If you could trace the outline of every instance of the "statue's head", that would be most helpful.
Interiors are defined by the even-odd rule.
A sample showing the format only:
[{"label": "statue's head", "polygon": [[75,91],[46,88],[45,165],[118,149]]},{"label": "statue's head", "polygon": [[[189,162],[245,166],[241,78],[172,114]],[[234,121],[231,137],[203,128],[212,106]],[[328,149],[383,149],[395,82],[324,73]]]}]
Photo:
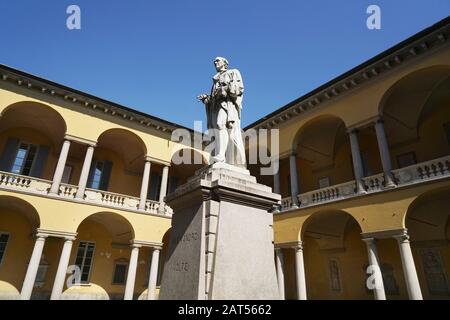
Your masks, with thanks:
[{"label": "statue's head", "polygon": [[220,57],[216,57],[214,60],[214,64],[217,71],[218,72],[224,71],[228,69],[228,60],[226,58]]}]

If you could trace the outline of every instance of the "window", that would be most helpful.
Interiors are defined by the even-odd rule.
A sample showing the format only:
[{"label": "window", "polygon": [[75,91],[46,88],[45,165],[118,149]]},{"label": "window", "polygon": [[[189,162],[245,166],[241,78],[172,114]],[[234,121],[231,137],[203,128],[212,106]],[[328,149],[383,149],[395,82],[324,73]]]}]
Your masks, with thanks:
[{"label": "window", "polygon": [[18,147],[11,171],[13,173],[24,175],[29,175],[38,149],[37,145],[21,142]]},{"label": "window", "polygon": [[7,244],[9,239],[9,234],[5,233],[0,233],[0,264],[1,266],[6,249]]},{"label": "window", "polygon": [[95,247],[95,244],[91,242],[80,241],[79,246],[77,252],[76,260],[75,264],[80,268],[81,274],[81,283],[88,283],[90,278],[90,274],[92,265],[93,255]]},{"label": "window", "polygon": [[330,186],[330,181],[329,177],[326,177],[319,179],[319,187],[320,189],[325,188]]},{"label": "window", "polygon": [[70,184],[70,180],[72,175],[73,168],[74,167],[70,165],[66,165],[64,169],[62,178],[61,182],[66,184]]},{"label": "window", "polygon": [[398,169],[399,168],[401,168],[416,164],[416,157],[414,152],[409,152],[397,156]]},{"label": "window", "polygon": [[124,285],[126,281],[128,262],[125,260],[117,260],[115,264],[112,284],[117,285]]},{"label": "window", "polygon": [[91,188],[98,189],[99,189],[102,175],[104,164],[102,161],[97,161],[95,166],[94,169],[92,179]]},{"label": "window", "polygon": [[89,175],[88,184],[89,188],[107,191],[108,190],[109,182],[112,170],[112,162],[105,160],[103,161],[93,161],[91,167]]}]

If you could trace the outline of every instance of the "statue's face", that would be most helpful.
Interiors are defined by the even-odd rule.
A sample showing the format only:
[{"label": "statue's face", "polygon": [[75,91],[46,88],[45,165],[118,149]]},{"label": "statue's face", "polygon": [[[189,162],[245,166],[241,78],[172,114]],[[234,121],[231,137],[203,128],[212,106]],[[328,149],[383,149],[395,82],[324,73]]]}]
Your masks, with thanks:
[{"label": "statue's face", "polygon": [[227,66],[225,62],[223,61],[225,60],[219,59],[215,59],[214,61],[215,67],[217,71],[218,72],[226,70]]}]

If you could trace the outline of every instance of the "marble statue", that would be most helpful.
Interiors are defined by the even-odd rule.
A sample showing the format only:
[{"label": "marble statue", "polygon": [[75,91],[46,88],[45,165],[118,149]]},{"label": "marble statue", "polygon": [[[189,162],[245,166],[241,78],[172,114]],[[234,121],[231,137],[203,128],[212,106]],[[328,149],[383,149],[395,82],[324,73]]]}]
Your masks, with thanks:
[{"label": "marble statue", "polygon": [[197,97],[206,106],[207,122],[208,131],[211,131],[215,141],[215,152],[211,159],[211,163],[222,162],[242,167],[245,167],[246,159],[240,123],[244,88],[242,78],[238,69],[228,69],[228,60],[222,57],[216,57],[214,62],[217,73],[213,78],[213,84],[210,95],[202,94]]}]

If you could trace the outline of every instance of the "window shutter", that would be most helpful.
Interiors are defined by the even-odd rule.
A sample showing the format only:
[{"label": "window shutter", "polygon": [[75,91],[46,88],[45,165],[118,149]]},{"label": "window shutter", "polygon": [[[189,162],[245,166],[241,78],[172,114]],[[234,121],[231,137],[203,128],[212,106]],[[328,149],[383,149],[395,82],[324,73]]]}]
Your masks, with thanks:
[{"label": "window shutter", "polygon": [[96,168],[97,161],[93,159],[91,164],[88,177],[87,186],[88,188],[92,188],[92,184],[95,171],[95,166]]},{"label": "window shutter", "polygon": [[30,176],[40,178],[42,177],[43,172],[47,159],[49,152],[49,147],[44,145],[40,145],[32,166],[30,173]]},{"label": "window shutter", "polygon": [[16,156],[18,144],[19,144],[19,139],[10,137],[7,141],[0,160],[0,170],[3,171],[11,171],[12,166]]},{"label": "window shutter", "polygon": [[147,198],[151,200],[158,200],[158,195],[160,179],[161,179],[159,174],[155,173],[152,173],[150,179],[150,187],[148,191]]},{"label": "window shutter", "polygon": [[102,190],[106,191],[108,190],[109,182],[111,174],[112,168],[112,162],[108,161],[104,161],[103,169],[101,177],[100,185],[99,189]]}]

